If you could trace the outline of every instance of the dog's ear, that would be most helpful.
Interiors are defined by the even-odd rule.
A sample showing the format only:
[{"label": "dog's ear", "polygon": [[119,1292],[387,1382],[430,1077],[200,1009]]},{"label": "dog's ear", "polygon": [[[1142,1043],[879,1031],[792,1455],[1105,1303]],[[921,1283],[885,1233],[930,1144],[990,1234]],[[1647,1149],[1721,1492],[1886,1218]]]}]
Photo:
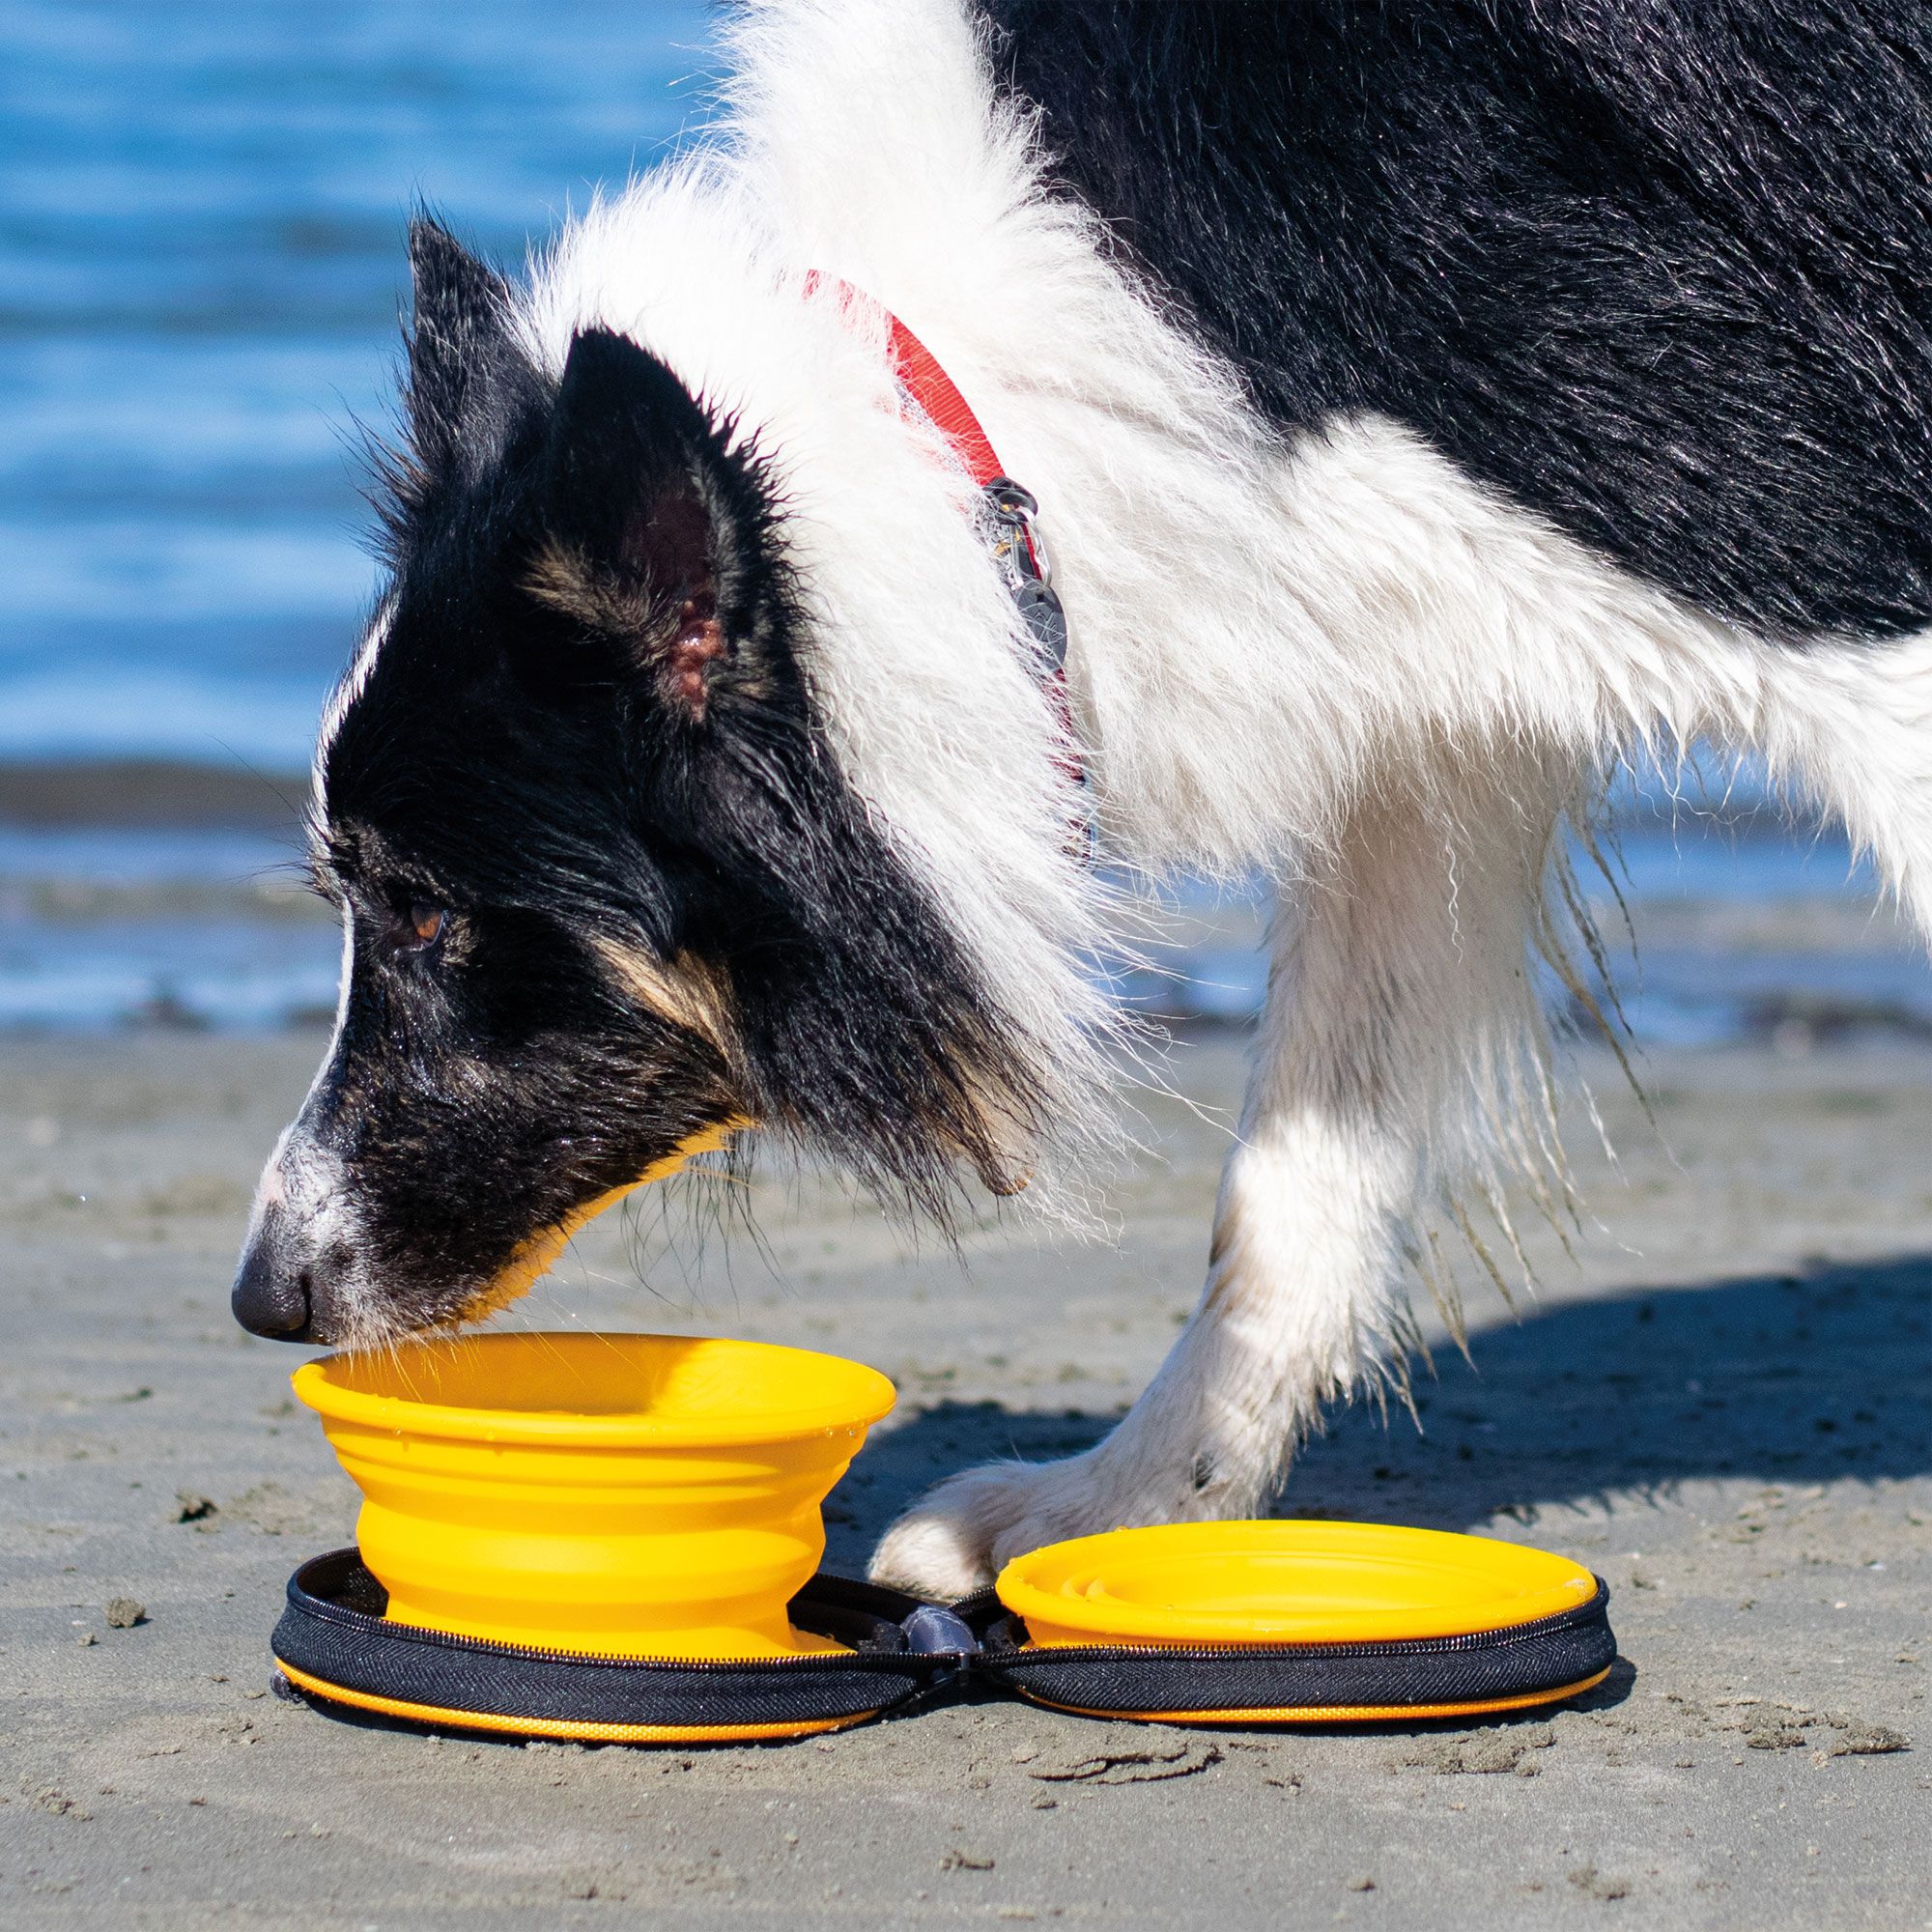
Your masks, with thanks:
[{"label": "dog's ear", "polygon": [[515,338],[510,319],[510,291],[500,275],[466,248],[437,220],[424,214],[411,223],[409,254],[412,284],[412,315],[407,336],[408,357],[405,408],[415,467],[424,484],[473,481],[504,448],[536,397],[536,373]]},{"label": "dog's ear", "polygon": [[751,601],[763,512],[753,461],[732,443],[730,425],[718,421],[661,360],[623,335],[596,327],[576,335],[561,378],[550,444],[545,530],[524,582],[531,596],[611,648],[642,679],[665,716],[680,726],[702,726],[722,692],[744,688],[754,669],[747,661],[754,623]]}]

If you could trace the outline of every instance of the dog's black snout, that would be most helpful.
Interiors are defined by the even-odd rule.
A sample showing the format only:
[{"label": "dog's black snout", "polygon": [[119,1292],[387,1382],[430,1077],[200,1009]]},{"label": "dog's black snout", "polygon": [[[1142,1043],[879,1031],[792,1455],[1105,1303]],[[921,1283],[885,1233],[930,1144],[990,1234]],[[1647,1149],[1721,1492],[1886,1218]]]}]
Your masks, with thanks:
[{"label": "dog's black snout", "polygon": [[295,1234],[286,1215],[271,1208],[261,1217],[242,1255],[230,1302],[237,1321],[251,1333],[270,1339],[302,1342],[314,1339],[317,1277],[315,1257]]}]

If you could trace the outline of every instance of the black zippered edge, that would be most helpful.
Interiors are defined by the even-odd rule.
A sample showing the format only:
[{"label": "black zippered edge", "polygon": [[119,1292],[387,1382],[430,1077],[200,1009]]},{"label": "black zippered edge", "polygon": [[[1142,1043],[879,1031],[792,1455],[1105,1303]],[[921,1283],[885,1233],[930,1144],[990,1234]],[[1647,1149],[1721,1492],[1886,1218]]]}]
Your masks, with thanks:
[{"label": "black zippered edge", "polygon": [[[308,1560],[288,1579],[288,1607],[298,1615],[358,1633],[380,1632],[385,1642],[427,1646],[480,1657],[533,1660],[641,1673],[718,1673],[752,1669],[790,1672],[849,1669],[856,1659],[912,1658],[903,1637],[902,1618],[886,1614],[888,1604],[910,1614],[923,1601],[900,1592],[826,1573],[816,1576],[788,1606],[792,1621],[810,1634],[847,1641],[840,1625],[853,1613],[875,1620],[882,1633],[897,1633],[897,1643],[851,1649],[846,1653],[760,1660],[715,1661],[612,1657],[522,1645],[388,1621],[383,1613],[343,1603],[342,1592],[365,1584],[379,1595],[381,1590],[354,1547],[330,1551]],[[877,1610],[867,1609],[866,1600],[880,1600]],[[827,1618],[827,1610],[845,1614]],[[942,1662],[953,1654],[937,1653]]]},{"label": "black zippered edge", "polygon": [[1121,1712],[1429,1705],[1529,1694],[1577,1682],[1607,1666],[1616,1655],[1603,1578],[1588,1603],[1531,1623],[1436,1637],[1318,1644],[1187,1646],[1108,1644],[1030,1647],[1024,1623],[986,1589],[949,1607],[976,1648],[912,1649],[905,1620],[934,1606],[905,1593],[822,1573],[792,1600],[791,1618],[800,1628],[852,1646],[839,1654],[759,1660],[689,1661],[599,1657],[457,1635],[385,1621],[382,1589],[351,1548],[311,1559],[296,1572],[271,1643],[277,1658],[317,1680],[365,1693],[482,1716],[693,1727],[859,1718],[931,1704],[980,1686],[1087,1710]]},{"label": "black zippered edge", "polygon": [[987,1615],[977,1674],[1032,1700],[1089,1712],[1128,1714],[1282,1710],[1352,1712],[1495,1702],[1557,1691],[1599,1675],[1616,1661],[1616,1642],[1607,1618],[1609,1591],[1601,1577],[1587,1603],[1532,1622],[1488,1631],[1420,1638],[1297,1644],[1179,1646],[1115,1644],[1029,1646],[1023,1620],[1009,1613]]},{"label": "black zippered edge", "polygon": [[327,1686],[405,1703],[497,1719],[694,1728],[851,1720],[883,1713],[937,1690],[959,1672],[961,1659],[952,1653],[918,1653],[908,1647],[900,1619],[920,1606],[917,1599],[840,1577],[814,1578],[793,1602],[792,1615],[802,1628],[854,1646],[841,1653],[763,1660],[674,1660],[598,1657],[459,1635],[385,1621],[382,1589],[351,1548],[309,1560],[289,1580],[287,1605],[270,1640],[276,1660]]}]

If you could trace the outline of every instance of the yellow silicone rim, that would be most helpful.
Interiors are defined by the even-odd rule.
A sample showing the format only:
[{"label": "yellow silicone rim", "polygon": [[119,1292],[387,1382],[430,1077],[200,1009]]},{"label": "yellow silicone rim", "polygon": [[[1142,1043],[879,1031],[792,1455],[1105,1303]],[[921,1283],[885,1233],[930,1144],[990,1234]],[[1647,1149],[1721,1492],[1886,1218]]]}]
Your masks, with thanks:
[{"label": "yellow silicone rim", "polygon": [[329,1683],[277,1660],[279,1670],[298,1688],[325,1700],[416,1722],[495,1733],[597,1743],[673,1744],[757,1742],[818,1734],[850,1727],[878,1715],[874,1710],[834,1719],[752,1724],[698,1726],[638,1724],[516,1717],[456,1710],[356,1690]]},{"label": "yellow silicone rim", "polygon": [[1125,1528],[1045,1547],[1011,1560],[995,1581],[1000,1602],[1022,1618],[1037,1646],[1232,1646],[1417,1640],[1506,1630],[1580,1608],[1596,1596],[1597,1580],[1585,1567],[1546,1551],[1492,1539],[1395,1525],[1323,1520],[1203,1522]]},{"label": "yellow silicone rim", "polygon": [[[587,1448],[728,1448],[760,1445],[867,1427],[889,1413],[895,1402],[895,1386],[884,1375],[859,1362],[777,1344],[648,1335],[616,1335],[612,1343],[668,1343],[789,1358],[801,1385],[816,1390],[815,1398],[788,1408],[724,1417],[711,1413],[682,1417],[638,1412],[583,1412],[517,1410],[427,1402],[357,1388],[339,1378],[355,1374],[358,1358],[352,1354],[327,1356],[300,1366],[291,1379],[297,1399],[327,1419],[405,1435],[497,1444],[578,1445]],[[448,1350],[512,1354],[530,1346],[532,1338],[513,1331],[450,1340],[403,1343],[386,1360],[420,1354],[426,1362]]]}]

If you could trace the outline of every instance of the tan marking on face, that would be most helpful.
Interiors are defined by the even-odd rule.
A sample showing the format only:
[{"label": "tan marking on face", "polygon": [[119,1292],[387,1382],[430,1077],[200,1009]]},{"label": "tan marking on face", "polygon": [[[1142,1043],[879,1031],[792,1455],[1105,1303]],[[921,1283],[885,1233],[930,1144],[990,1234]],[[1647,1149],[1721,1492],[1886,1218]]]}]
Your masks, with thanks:
[{"label": "tan marking on face", "polygon": [[482,1321],[519,1298],[551,1269],[577,1233],[635,1190],[672,1176],[699,1154],[724,1149],[732,1135],[754,1124],[747,1119],[735,1118],[691,1135],[667,1155],[649,1166],[637,1179],[611,1190],[573,1210],[559,1224],[540,1230],[521,1243],[502,1269],[472,1295],[450,1321],[450,1325],[466,1325]]},{"label": "tan marking on face", "polygon": [[667,962],[642,950],[598,937],[591,943],[623,991],[647,1009],[707,1040],[729,1064],[737,1032],[727,984],[721,971],[686,952]]}]

